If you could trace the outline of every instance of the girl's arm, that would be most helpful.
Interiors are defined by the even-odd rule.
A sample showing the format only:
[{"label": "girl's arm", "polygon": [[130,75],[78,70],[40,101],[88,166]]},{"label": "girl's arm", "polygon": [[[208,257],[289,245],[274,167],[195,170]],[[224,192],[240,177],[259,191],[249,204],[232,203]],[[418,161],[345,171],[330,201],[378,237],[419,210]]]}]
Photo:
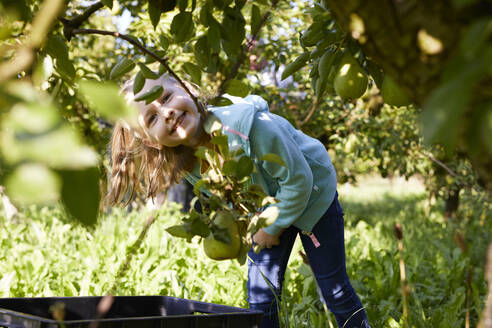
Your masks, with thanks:
[{"label": "girl's arm", "polygon": [[273,153],[281,157],[287,165],[285,166],[267,161],[260,162],[261,168],[269,175],[277,180],[279,186],[277,193],[273,196],[278,199],[279,203],[270,206],[277,206],[279,210],[279,215],[275,222],[263,230],[269,234],[277,236],[286,228],[292,224],[305,210],[311,194],[313,186],[313,177],[311,169],[301,151],[292,136],[293,128],[286,120],[276,115],[264,112],[256,114],[252,129],[249,136],[250,140],[252,156],[259,158],[264,154]]}]

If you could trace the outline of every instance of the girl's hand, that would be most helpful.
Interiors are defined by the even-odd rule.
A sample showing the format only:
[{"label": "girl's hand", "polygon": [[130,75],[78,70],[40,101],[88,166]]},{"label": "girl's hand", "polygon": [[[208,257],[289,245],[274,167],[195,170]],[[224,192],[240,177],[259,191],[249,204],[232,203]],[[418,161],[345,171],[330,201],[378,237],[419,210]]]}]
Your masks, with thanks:
[{"label": "girl's hand", "polygon": [[278,235],[272,235],[264,231],[264,229],[260,229],[253,235],[253,239],[254,243],[255,243],[263,248],[270,248],[273,246],[279,245],[280,241],[279,238],[280,234]]}]

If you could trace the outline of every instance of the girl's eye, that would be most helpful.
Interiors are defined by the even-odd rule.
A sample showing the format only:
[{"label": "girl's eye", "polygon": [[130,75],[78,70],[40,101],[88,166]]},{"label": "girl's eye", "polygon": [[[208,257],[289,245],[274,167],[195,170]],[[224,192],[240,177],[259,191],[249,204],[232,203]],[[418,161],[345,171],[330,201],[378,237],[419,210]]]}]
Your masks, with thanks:
[{"label": "girl's eye", "polygon": [[148,116],[147,121],[147,126],[149,126],[149,127],[153,125],[157,119],[157,113],[152,113],[152,114]]},{"label": "girl's eye", "polygon": [[165,95],[160,99],[161,104],[163,104],[167,102],[170,98],[171,97],[171,93],[169,93]]}]

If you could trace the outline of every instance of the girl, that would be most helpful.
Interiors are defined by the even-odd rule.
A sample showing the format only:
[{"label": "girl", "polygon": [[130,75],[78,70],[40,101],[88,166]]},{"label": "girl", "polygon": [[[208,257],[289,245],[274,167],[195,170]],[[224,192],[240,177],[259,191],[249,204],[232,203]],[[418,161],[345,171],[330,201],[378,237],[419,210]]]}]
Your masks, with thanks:
[{"label": "girl", "polygon": [[[247,292],[250,308],[265,312],[262,328],[279,327],[276,299],[280,299],[284,274],[295,239],[299,235],[328,308],[333,312],[340,327],[369,327],[365,312],[349,281],[345,266],[343,212],[338,202],[336,190],[336,174],[328,154],[321,143],[297,130],[285,119],[269,112],[266,102],[258,96],[249,96],[244,99],[233,97],[235,104],[223,107],[209,108],[205,115],[215,115],[222,123],[224,132],[228,137],[230,146],[240,145],[248,156],[254,160],[256,167],[251,180],[264,188],[267,193],[279,200],[277,204],[279,215],[273,224],[257,232],[253,237],[253,242],[263,247],[259,254],[249,251]],[[147,80],[143,89],[135,97],[130,84],[123,89],[130,101],[159,84],[165,89],[160,98],[148,104],[142,101],[134,102],[139,111],[138,126],[131,128],[122,124],[116,124],[112,138],[112,170],[109,199],[113,203],[117,203],[129,193],[131,198],[140,187],[141,180],[148,196],[152,197],[184,176],[192,183],[199,178],[193,151],[200,145],[209,145],[210,136],[203,129],[204,120],[193,100],[175,79],[165,74],[156,80]],[[275,153],[283,159],[286,166],[259,160],[266,153]]]}]

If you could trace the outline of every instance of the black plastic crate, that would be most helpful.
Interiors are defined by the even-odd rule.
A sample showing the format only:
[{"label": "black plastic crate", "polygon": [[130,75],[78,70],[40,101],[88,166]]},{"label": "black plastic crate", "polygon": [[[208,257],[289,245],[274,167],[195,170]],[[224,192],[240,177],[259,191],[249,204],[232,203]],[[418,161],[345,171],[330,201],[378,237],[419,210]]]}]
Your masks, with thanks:
[{"label": "black plastic crate", "polygon": [[[102,297],[92,296],[94,297],[60,297],[26,298],[0,298],[0,327],[25,328],[87,328],[92,322],[97,321],[97,328],[218,328],[259,328],[263,312],[166,296],[115,296],[110,310],[100,319],[96,319],[98,304]],[[52,316],[52,306],[63,304],[65,317],[63,321],[56,321]]]}]

